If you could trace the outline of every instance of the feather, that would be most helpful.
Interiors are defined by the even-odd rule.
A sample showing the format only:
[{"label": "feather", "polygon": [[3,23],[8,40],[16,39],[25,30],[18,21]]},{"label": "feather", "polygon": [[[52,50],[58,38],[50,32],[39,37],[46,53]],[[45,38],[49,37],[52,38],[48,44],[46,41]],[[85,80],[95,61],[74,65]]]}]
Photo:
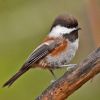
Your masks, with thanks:
[{"label": "feather", "polygon": [[42,45],[39,47],[33,52],[25,63],[17,73],[4,84],[3,87],[7,86],[11,86],[20,76],[30,69],[32,64],[33,64],[39,60],[43,57],[47,55],[48,54],[50,49],[48,45],[44,44],[45,45]]}]

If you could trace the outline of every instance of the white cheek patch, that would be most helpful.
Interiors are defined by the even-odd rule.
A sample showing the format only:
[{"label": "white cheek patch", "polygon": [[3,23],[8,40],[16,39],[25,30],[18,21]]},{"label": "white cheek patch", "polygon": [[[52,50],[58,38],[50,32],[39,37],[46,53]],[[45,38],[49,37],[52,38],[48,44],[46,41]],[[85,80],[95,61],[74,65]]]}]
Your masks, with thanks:
[{"label": "white cheek patch", "polygon": [[68,34],[73,31],[77,29],[75,28],[69,28],[62,26],[58,25],[54,27],[49,34],[49,36],[51,36],[56,37],[64,34]]}]

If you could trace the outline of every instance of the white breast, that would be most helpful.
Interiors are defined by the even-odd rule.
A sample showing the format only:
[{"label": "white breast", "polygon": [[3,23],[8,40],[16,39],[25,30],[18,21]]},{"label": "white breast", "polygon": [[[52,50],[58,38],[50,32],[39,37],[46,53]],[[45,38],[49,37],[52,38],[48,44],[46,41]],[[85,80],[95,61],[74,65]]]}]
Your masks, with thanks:
[{"label": "white breast", "polygon": [[55,66],[59,66],[63,64],[67,64],[70,63],[70,62],[75,55],[76,52],[78,48],[79,40],[78,38],[77,40],[73,42],[69,42],[69,44],[65,51],[63,52],[58,56],[52,57],[54,56],[48,55],[46,58],[47,61],[50,65]]}]

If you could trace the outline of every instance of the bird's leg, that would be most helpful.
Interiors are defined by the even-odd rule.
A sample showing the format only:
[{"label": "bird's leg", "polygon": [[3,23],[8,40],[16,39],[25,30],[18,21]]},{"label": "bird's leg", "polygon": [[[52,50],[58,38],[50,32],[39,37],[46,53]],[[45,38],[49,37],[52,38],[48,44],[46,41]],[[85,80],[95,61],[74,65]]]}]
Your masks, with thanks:
[{"label": "bird's leg", "polygon": [[66,68],[67,70],[68,71],[76,67],[77,64],[66,64],[68,65],[64,65],[56,66],[56,68]]},{"label": "bird's leg", "polygon": [[[68,70],[66,71],[74,70],[75,67],[76,69],[77,64],[69,64],[65,65],[55,66],[55,70],[57,67],[57,69],[62,68],[66,68]],[[49,70],[53,76],[54,78],[54,80],[51,80],[51,83],[53,83],[57,78],[52,69],[49,69]]]},{"label": "bird's leg", "polygon": [[53,76],[54,78],[54,80],[51,80],[51,84],[52,83],[57,79],[55,74],[54,73],[52,69],[49,69],[49,70]]},{"label": "bird's leg", "polygon": [[66,65],[61,65],[61,68],[66,68],[67,70],[68,71],[76,67],[77,64],[70,64]]},{"label": "bird's leg", "polygon": [[56,75],[54,73],[52,69],[49,69],[49,71],[50,71],[54,78],[55,79],[56,79]]}]

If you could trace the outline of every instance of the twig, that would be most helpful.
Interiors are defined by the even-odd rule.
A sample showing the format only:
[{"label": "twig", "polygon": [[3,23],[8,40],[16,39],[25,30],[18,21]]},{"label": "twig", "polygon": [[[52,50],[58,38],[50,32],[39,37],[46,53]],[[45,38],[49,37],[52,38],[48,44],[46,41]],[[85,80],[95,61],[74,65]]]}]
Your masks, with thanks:
[{"label": "twig", "polygon": [[100,47],[98,48],[91,53],[88,57],[79,64],[77,66],[74,70],[72,70],[69,72],[65,72],[65,74],[60,78],[53,83],[43,92],[42,93],[41,95],[36,98],[36,100],[63,100],[73,93],[74,92],[89,80],[94,77],[94,76],[100,72]]}]

